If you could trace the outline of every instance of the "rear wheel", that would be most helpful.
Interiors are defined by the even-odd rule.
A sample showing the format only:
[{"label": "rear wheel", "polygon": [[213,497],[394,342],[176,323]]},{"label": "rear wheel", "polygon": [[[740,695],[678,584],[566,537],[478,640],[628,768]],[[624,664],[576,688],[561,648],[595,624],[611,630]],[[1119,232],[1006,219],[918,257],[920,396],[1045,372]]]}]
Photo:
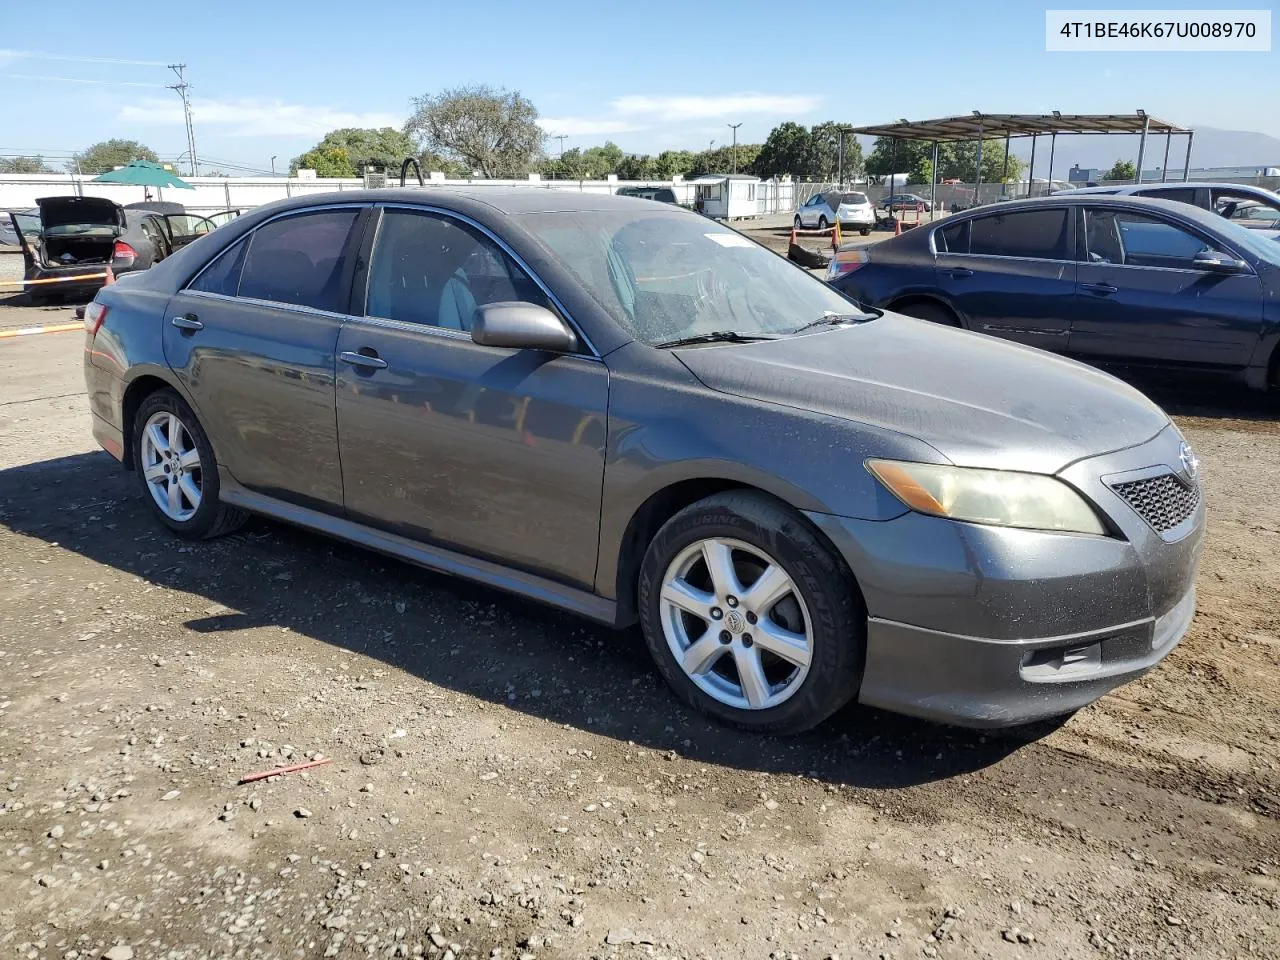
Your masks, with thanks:
[{"label": "rear wheel", "polygon": [[820,215],[818,222],[818,229],[824,230],[828,228],[828,222],[824,215]]},{"label": "rear wheel", "polygon": [[862,227],[859,232],[863,236],[867,236],[871,231],[871,227]]},{"label": "rear wheel", "polygon": [[743,490],[705,498],[677,514],[662,527],[648,548],[642,567],[639,588],[641,622],[646,641],[661,673],[683,701],[723,722],[760,732],[795,733],[820,723],[855,696],[860,685],[865,637],[865,615],[847,569],[801,518],[775,500]]},{"label": "rear wheel", "polygon": [[133,450],[135,470],[150,506],[162,522],[177,534],[188,539],[204,539],[228,533],[243,524],[247,514],[220,502],[216,461],[209,441],[194,413],[181,397],[170,389],[160,389],[144,399],[134,419]]},{"label": "rear wheel", "polygon": [[930,302],[918,301],[904,306],[890,308],[895,312],[908,316],[946,326],[959,327],[960,323],[955,314],[944,306]]},{"label": "rear wheel", "polygon": [[803,223],[800,216],[796,215],[793,222],[794,228],[797,230],[803,229]]}]

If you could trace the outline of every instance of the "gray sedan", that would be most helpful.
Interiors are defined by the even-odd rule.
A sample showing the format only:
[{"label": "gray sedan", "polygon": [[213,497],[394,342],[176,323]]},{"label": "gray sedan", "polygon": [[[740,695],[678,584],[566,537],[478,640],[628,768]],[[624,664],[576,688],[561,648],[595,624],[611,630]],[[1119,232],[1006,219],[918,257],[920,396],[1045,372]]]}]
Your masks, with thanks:
[{"label": "gray sedan", "polygon": [[750,729],[788,733],[813,726],[851,700],[945,721],[997,727],[1071,712],[1161,661],[1190,624],[1204,519],[1195,455],[1162,410],[1112,377],[1032,349],[891,314],[871,313],[739,233],[688,212],[631,198],[495,189],[374,191],[302,198],[262,207],[193,243],[147,273],[104,289],[88,309],[85,367],[95,438],[134,474],[157,519],[183,538],[216,537],[256,512],[623,627],[637,622],[661,672],[681,699],[717,718]]}]

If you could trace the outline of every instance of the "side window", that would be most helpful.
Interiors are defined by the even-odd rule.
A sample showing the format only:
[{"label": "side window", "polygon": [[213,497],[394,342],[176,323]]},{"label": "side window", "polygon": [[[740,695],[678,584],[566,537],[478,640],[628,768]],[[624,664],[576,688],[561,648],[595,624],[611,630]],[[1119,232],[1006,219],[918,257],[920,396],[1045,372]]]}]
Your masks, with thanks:
[{"label": "side window", "polygon": [[552,306],[534,282],[508,255],[484,235],[459,222],[441,216],[389,209],[384,212],[372,253],[366,299],[366,315],[462,331],[471,331],[477,307],[498,302],[523,301],[546,307]]},{"label": "side window", "polygon": [[1088,209],[1086,213],[1085,243],[1089,261],[1128,265],[1194,269],[1194,257],[1199,252],[1213,249],[1212,245],[1180,226],[1151,216],[1124,211]]},{"label": "side window", "polygon": [[226,296],[237,296],[245,255],[250,243],[246,237],[224,251],[207,266],[189,286],[189,290],[218,294]]},{"label": "side window", "polygon": [[966,220],[942,227],[935,235],[935,246],[939,252],[944,252],[964,254],[969,253],[970,243],[970,221]]},{"label": "side window", "polygon": [[1070,259],[1067,242],[1068,211],[1064,208],[1026,211],[980,217],[971,220],[970,253],[978,255],[1048,259]]},{"label": "side window", "polygon": [[1184,188],[1163,188],[1142,191],[1140,196],[1173,201],[1194,205],[1196,203],[1195,190]]},{"label": "side window", "polygon": [[340,288],[345,262],[344,253],[348,238],[359,212],[353,208],[302,214],[270,222],[255,231],[244,265],[238,296],[296,305],[334,312],[344,311],[345,293]]}]

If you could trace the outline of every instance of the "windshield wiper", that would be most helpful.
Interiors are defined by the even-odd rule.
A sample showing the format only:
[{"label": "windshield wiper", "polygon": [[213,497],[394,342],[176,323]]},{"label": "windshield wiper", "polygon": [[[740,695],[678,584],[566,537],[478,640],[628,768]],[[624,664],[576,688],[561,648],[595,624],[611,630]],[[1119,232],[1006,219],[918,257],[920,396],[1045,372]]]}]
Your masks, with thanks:
[{"label": "windshield wiper", "polygon": [[725,342],[741,343],[779,339],[778,335],[768,334],[746,334],[730,330],[726,331],[715,331],[671,340],[656,342],[655,346],[659,348],[668,348],[702,343]]},{"label": "windshield wiper", "polygon": [[791,333],[797,333],[821,326],[833,326],[851,322],[864,322],[878,318],[879,313],[866,313],[838,314],[825,314],[821,317],[798,327]]}]

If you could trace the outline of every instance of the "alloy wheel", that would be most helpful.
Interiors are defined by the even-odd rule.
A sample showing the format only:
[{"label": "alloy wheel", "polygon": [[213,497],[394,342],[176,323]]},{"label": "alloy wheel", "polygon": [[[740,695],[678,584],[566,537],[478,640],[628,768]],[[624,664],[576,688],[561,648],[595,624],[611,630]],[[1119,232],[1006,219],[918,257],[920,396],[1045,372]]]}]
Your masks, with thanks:
[{"label": "alloy wheel", "polygon": [[746,710],[762,710],[778,706],[800,690],[809,671],[813,653],[813,627],[799,590],[782,566],[765,552],[740,540],[714,538],[697,541],[684,549],[670,563],[663,579],[660,597],[662,628],[669,648],[678,665],[699,689],[725,706]]},{"label": "alloy wheel", "polygon": [[203,478],[201,459],[191,433],[175,414],[161,410],[149,418],[143,430],[140,454],[143,477],[155,502],[164,515],[175,521],[183,522],[191,519],[199,509],[202,500]]}]

